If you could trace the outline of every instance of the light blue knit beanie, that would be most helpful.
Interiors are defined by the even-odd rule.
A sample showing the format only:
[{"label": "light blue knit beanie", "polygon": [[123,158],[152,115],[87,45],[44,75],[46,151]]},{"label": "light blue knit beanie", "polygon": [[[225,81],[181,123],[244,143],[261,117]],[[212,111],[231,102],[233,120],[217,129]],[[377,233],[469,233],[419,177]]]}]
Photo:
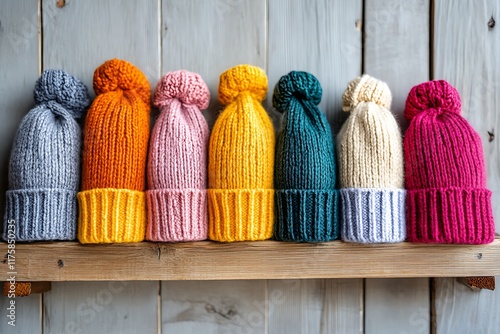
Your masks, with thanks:
[{"label": "light blue knit beanie", "polygon": [[17,131],[12,148],[9,166],[9,189],[6,194],[6,210],[4,220],[3,237],[6,241],[12,233],[17,241],[62,240],[76,240],[77,212],[77,203],[76,196],[79,186],[81,151],[81,130],[76,120],[81,117],[90,102],[86,86],[78,79],[61,70],[46,70],[36,82],[34,90],[36,105],[23,119]]}]

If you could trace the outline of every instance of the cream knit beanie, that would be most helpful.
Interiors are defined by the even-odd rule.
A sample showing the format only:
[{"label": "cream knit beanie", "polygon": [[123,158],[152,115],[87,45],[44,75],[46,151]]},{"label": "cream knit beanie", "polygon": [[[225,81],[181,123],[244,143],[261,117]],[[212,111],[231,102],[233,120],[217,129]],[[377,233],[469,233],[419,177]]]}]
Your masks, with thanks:
[{"label": "cream knit beanie", "polygon": [[405,217],[405,200],[402,139],[400,130],[396,121],[390,110],[392,96],[387,84],[367,75],[363,75],[351,81],[343,95],[343,110],[351,114],[342,127],[338,136],[338,160],[340,176],[341,214],[341,237],[343,241],[366,243],[397,242],[402,241],[406,238]]}]

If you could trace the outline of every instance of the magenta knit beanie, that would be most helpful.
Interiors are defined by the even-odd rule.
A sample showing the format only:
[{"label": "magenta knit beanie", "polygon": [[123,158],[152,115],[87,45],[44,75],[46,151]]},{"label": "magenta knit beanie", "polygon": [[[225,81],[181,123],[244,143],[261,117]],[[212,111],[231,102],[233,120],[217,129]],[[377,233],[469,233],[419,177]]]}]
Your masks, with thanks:
[{"label": "magenta knit beanie", "polygon": [[407,238],[409,242],[471,244],[485,244],[493,241],[495,232],[491,203],[491,192],[486,189],[486,174],[481,138],[461,115],[461,102],[457,90],[444,80],[427,82],[412,88],[406,101],[405,118],[411,122],[404,139],[405,173],[407,191]]},{"label": "magenta knit beanie", "polygon": [[161,113],[153,129],[149,150],[147,176],[148,180],[147,203],[148,212],[147,233],[146,238],[151,241],[174,242],[203,240],[207,238],[207,211],[206,188],[207,155],[209,131],[206,121],[200,111],[208,107],[210,99],[209,89],[203,80],[198,74],[186,71],[169,72],[159,80],[155,91],[154,104],[160,109]]}]

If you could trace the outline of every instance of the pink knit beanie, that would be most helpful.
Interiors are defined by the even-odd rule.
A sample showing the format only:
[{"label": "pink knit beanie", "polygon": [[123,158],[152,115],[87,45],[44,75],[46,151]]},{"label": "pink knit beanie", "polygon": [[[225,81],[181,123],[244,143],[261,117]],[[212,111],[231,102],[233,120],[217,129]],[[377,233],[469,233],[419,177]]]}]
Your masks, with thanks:
[{"label": "pink knit beanie", "polygon": [[198,74],[186,71],[169,72],[159,80],[155,91],[154,104],[160,109],[161,113],[153,129],[149,150],[147,175],[149,189],[147,193],[148,220],[146,238],[151,241],[174,242],[203,240],[207,238],[207,210],[206,189],[207,151],[209,135],[209,130],[206,122],[200,111],[208,107],[210,99],[209,89],[203,80]]},{"label": "pink knit beanie", "polygon": [[423,83],[412,88],[406,101],[405,118],[411,122],[404,139],[405,172],[407,191],[407,238],[409,242],[471,244],[485,244],[493,241],[495,232],[491,203],[491,192],[486,189],[486,174],[481,138],[461,115],[461,102],[457,90],[444,80]]}]

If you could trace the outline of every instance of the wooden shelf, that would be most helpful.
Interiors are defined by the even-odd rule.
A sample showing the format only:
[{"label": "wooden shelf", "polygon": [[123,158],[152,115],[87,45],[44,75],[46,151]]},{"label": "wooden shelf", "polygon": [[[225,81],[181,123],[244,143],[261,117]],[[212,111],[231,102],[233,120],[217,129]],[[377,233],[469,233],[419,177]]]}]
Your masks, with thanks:
[{"label": "wooden shelf", "polygon": [[[479,246],[469,245],[437,245],[402,243],[397,244],[365,245],[344,243],[339,241],[314,244],[278,242],[274,241],[244,242],[224,244],[207,241],[194,243],[160,244],[147,242],[131,244],[83,245],[76,242],[67,242],[16,244],[16,281],[90,281],[113,280],[216,280],[239,279],[363,278],[402,277],[455,277],[500,275],[500,240],[498,236],[492,244]],[[4,282],[10,275],[6,256],[0,264],[0,278]],[[8,244],[2,243],[0,249],[6,254]]]}]

